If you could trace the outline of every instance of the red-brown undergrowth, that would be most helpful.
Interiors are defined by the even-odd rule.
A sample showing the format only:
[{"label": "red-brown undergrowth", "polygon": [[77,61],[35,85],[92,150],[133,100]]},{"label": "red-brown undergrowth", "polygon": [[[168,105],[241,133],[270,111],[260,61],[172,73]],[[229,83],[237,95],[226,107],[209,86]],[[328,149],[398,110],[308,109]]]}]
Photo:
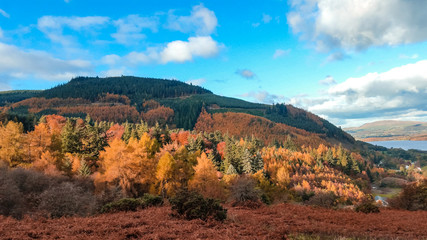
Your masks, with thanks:
[{"label": "red-brown undergrowth", "polygon": [[365,237],[387,239],[427,239],[427,212],[423,211],[414,212],[395,210],[382,210],[377,214],[370,214],[358,213],[348,210],[332,210],[287,204],[281,204],[269,207],[265,206],[257,209],[237,208],[228,207],[228,219],[222,223],[213,221],[206,222],[199,220],[188,221],[171,217],[169,207],[156,207],[134,212],[107,214],[85,218],[77,217],[57,219],[53,220],[49,219],[34,220],[29,218],[19,221],[11,218],[0,217],[0,239],[29,239],[33,238],[48,239],[181,239],[285,239],[288,235],[300,233],[327,236]]}]

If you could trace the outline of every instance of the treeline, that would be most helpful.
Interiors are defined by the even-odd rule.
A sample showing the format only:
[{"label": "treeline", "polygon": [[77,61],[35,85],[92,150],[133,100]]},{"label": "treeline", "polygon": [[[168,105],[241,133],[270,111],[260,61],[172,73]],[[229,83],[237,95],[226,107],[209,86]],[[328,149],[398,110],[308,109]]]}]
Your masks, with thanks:
[{"label": "treeline", "polygon": [[9,104],[21,101],[26,99],[29,98],[35,97],[43,91],[41,90],[17,90],[13,91],[6,91],[0,92],[0,106],[4,106]]},{"label": "treeline", "polygon": [[82,189],[92,189],[93,199],[113,199],[112,192],[120,192],[120,196],[137,197],[150,193],[167,197],[172,196],[183,187],[200,193],[204,196],[223,200],[227,200],[241,176],[246,176],[255,193],[256,199],[269,203],[291,199],[298,201],[307,201],[317,194],[331,193],[337,203],[346,204],[359,202],[364,198],[369,179],[376,176],[371,167],[360,155],[352,154],[341,148],[329,148],[319,144],[319,148],[302,147],[299,151],[283,148],[265,147],[263,143],[255,138],[243,138],[237,139],[217,131],[213,133],[203,132],[199,133],[174,129],[163,128],[156,124],[153,128],[144,122],[136,124],[126,123],[121,125],[105,122],[98,122],[91,119],[68,119],[55,115],[49,115],[42,118],[33,131],[24,133],[22,124],[11,121],[0,127],[0,152],[1,160],[8,168],[15,169],[22,168],[43,173],[56,178],[67,177],[66,183],[69,188],[74,188],[75,179],[87,179],[89,186]]}]

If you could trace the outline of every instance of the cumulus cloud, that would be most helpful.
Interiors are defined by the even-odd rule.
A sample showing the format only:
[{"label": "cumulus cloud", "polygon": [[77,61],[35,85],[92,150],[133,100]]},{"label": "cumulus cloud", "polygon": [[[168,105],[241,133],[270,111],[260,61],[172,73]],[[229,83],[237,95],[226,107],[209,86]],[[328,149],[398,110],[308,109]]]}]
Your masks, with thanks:
[{"label": "cumulus cloud", "polygon": [[424,11],[427,7],[427,1],[388,0],[390,1],[378,0],[363,1],[349,0],[291,0],[290,2],[292,9],[287,15],[288,22],[294,33],[299,34],[304,38],[315,42],[318,49],[328,51],[335,48],[340,48],[362,50],[374,46],[390,46],[420,42],[427,40],[427,16]]},{"label": "cumulus cloud", "polygon": [[285,97],[281,95],[272,94],[268,92],[263,90],[264,91],[252,92],[241,94],[240,97],[249,98],[257,101],[257,102],[270,104],[283,102],[285,101]]},{"label": "cumulus cloud", "polygon": [[24,51],[15,46],[2,43],[0,43],[0,68],[0,75],[4,77],[6,80],[11,79],[16,79],[35,78],[47,80],[68,80],[76,76],[85,76],[93,74],[93,67],[90,62],[82,60],[64,60],[53,57],[45,52],[37,51]]},{"label": "cumulus cloud", "polygon": [[207,79],[201,78],[199,79],[195,79],[186,81],[187,84],[191,84],[193,85],[200,86],[207,81],[205,80]]},{"label": "cumulus cloud", "polygon": [[281,49],[276,49],[273,55],[273,59],[276,59],[286,55],[290,53],[291,50],[289,49],[285,50]]},{"label": "cumulus cloud", "polygon": [[192,60],[197,57],[208,58],[216,56],[218,54],[221,47],[218,43],[209,36],[204,36],[202,37],[192,37],[188,38],[188,41],[182,41],[178,40],[167,43],[165,47],[157,47],[149,48],[144,52],[132,52],[125,57],[130,63],[135,64],[161,63],[164,64],[171,62],[182,63]]},{"label": "cumulus cloud", "polygon": [[317,114],[325,116],[329,119],[353,119],[376,118],[382,118],[395,119],[401,117],[405,114],[409,116],[411,112],[416,112],[421,114],[427,112],[427,105],[424,103],[427,98],[427,59],[414,63],[401,66],[382,73],[370,73],[364,76],[356,78],[350,78],[343,82],[330,87],[326,95],[320,98],[312,98],[304,97],[291,99],[291,103],[305,108]]},{"label": "cumulus cloud", "polygon": [[168,22],[165,27],[172,30],[179,31],[185,33],[196,33],[197,35],[204,36],[212,34],[216,29],[218,22],[215,13],[207,8],[202,4],[193,7],[190,16],[176,16],[173,11],[169,11]]},{"label": "cumulus cloud", "polygon": [[191,61],[195,57],[201,57],[206,58],[214,56],[219,52],[219,47],[217,42],[213,40],[210,36],[205,37],[191,37],[186,41],[175,41],[168,43],[166,47],[160,54],[161,60],[163,63],[174,62],[180,62]]},{"label": "cumulus cloud", "polygon": [[153,32],[157,32],[159,23],[159,19],[156,17],[142,17],[138,15],[130,15],[125,18],[119,19],[112,23],[117,27],[117,32],[110,35],[119,43],[124,44],[137,44],[138,42],[146,37],[146,35],[142,33],[143,29],[149,29]]},{"label": "cumulus cloud", "polygon": [[328,75],[326,78],[319,81],[319,84],[324,85],[332,85],[336,84],[336,82],[334,78],[332,76]]},{"label": "cumulus cloud", "polygon": [[248,79],[252,79],[256,76],[254,72],[248,69],[238,69],[235,73],[243,77],[244,78]]},{"label": "cumulus cloud", "polygon": [[37,28],[47,36],[51,41],[59,43],[63,45],[71,45],[73,42],[71,36],[63,36],[63,29],[66,27],[75,31],[79,31],[88,30],[92,29],[93,27],[102,26],[110,22],[108,17],[95,16],[81,17],[72,17],[50,16],[44,16],[38,19]]},{"label": "cumulus cloud", "polygon": [[2,9],[0,9],[0,15],[4,16],[2,17],[10,18],[10,16],[7,12]]}]

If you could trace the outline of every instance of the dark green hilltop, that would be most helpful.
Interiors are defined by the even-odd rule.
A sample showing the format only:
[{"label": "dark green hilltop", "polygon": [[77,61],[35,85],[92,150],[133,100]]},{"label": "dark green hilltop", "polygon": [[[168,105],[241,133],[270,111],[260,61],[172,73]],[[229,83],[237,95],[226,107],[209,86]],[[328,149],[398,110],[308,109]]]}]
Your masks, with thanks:
[{"label": "dark green hilltop", "polygon": [[[78,77],[73,79],[67,83],[42,91],[14,91],[0,92],[0,105],[3,106],[10,103],[18,102],[25,99],[33,97],[56,98],[81,98],[94,101],[102,94],[109,93],[123,95],[127,96],[140,112],[143,101],[151,100],[155,100],[164,105],[173,109],[175,113],[174,122],[178,128],[191,129],[193,128],[203,107],[210,113],[227,112],[241,112],[263,117],[278,123],[282,123],[311,132],[317,133],[322,135],[326,138],[335,139],[343,143],[354,143],[354,139],[343,131],[326,120],[300,109],[295,108],[291,105],[279,104],[271,105],[247,102],[239,99],[221,96],[214,94],[210,91],[199,86],[190,85],[180,81],[172,80],[126,76],[120,77],[109,77],[105,78],[93,77]],[[293,114],[289,113],[291,109],[295,110]]]}]

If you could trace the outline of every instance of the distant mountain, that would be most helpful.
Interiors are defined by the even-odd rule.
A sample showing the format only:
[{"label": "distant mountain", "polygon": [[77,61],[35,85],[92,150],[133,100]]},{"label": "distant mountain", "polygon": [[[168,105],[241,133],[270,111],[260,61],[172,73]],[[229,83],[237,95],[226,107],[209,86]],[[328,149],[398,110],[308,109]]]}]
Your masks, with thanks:
[{"label": "distant mountain", "polygon": [[388,120],[384,121],[378,121],[370,123],[365,124],[359,127],[347,128],[343,129],[357,139],[368,142],[373,141],[379,141],[402,140],[427,140],[427,122],[409,121],[405,121]]},{"label": "distant mountain", "polygon": [[[3,112],[21,119],[30,116],[39,117],[46,114],[58,114],[73,117],[84,117],[88,114],[96,120],[102,120],[120,122],[128,121],[133,122],[156,117],[165,119],[164,123],[180,128],[193,129],[203,108],[210,114],[231,113],[243,113],[258,117],[247,122],[259,121],[264,128],[277,128],[276,124],[283,124],[315,134],[316,138],[323,139],[315,142],[320,143],[325,141],[332,144],[340,144],[350,147],[355,143],[354,138],[329,122],[311,113],[290,105],[280,104],[272,105],[253,103],[233,98],[216,95],[204,88],[187,84],[176,80],[171,80],[124,76],[107,78],[89,77],[78,77],[66,83],[44,91],[18,91],[0,94],[0,102],[3,106]],[[248,135],[255,134],[250,127],[239,124],[239,128],[248,128],[245,132]],[[292,137],[302,136],[300,132],[293,131],[285,131]],[[276,134],[279,142],[285,141],[288,136]],[[271,129],[264,129],[265,132],[271,132]]]}]

